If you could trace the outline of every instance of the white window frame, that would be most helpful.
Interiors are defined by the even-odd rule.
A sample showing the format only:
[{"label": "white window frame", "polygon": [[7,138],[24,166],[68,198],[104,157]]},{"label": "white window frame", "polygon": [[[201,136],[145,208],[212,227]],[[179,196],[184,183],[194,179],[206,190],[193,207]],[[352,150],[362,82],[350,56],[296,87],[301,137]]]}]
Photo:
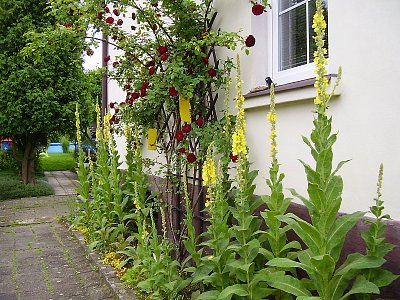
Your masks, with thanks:
[{"label": "white window frame", "polygon": [[[269,73],[272,74],[272,79],[276,85],[280,85],[315,77],[314,70],[314,62],[309,62],[309,51],[307,51],[307,63],[303,65],[285,70],[280,71],[279,68],[279,0],[272,0],[272,16],[269,22],[270,28],[273,30],[267,30],[272,33],[272,47],[271,52],[272,56]],[[311,0],[305,0],[284,11],[283,13],[289,10],[304,4]],[[309,20],[308,5],[306,5],[306,17],[309,23],[313,20]],[[309,46],[309,27],[307,26],[307,42]]]}]

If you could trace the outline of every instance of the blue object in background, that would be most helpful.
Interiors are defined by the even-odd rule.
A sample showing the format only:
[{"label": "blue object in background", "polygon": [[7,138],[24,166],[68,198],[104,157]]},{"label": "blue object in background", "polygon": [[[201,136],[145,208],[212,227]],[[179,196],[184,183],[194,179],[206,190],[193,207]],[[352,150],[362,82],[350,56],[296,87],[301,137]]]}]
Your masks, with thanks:
[{"label": "blue object in background", "polygon": [[11,150],[11,142],[7,141],[2,141],[1,144],[1,150],[2,150],[6,151]]},{"label": "blue object in background", "polygon": [[[47,148],[47,153],[51,154],[56,153],[63,153],[61,143],[50,143],[48,149]],[[71,151],[75,150],[75,143],[70,143],[69,146],[69,150]]]}]

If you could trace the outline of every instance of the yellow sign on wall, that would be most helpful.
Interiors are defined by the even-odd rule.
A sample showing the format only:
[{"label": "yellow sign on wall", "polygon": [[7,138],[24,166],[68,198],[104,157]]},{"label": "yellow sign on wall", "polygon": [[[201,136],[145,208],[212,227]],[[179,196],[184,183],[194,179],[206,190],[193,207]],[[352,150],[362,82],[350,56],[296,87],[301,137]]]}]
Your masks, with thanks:
[{"label": "yellow sign on wall", "polygon": [[191,114],[190,99],[184,96],[180,95],[179,98],[179,109],[181,120],[181,121],[191,123]]},{"label": "yellow sign on wall", "polygon": [[155,128],[149,128],[148,131],[148,150],[156,150],[157,131],[157,129]]}]

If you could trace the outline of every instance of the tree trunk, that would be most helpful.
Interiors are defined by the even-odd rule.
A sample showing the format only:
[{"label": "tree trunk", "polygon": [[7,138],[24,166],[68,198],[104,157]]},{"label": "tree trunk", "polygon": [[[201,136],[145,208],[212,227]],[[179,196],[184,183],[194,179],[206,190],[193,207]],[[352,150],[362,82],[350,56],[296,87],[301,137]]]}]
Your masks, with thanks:
[{"label": "tree trunk", "polygon": [[23,183],[26,184],[33,183],[34,175],[34,149],[31,136],[26,139],[25,145],[24,143],[23,148],[23,152],[22,165],[21,174]]}]

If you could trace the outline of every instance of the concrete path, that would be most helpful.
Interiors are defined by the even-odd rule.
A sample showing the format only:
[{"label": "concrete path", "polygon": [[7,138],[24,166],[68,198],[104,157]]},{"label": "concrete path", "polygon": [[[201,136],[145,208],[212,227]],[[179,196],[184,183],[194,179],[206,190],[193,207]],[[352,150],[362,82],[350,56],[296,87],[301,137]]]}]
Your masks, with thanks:
[{"label": "concrete path", "polygon": [[70,171],[54,171],[50,172],[44,172],[50,185],[54,188],[55,195],[59,196],[76,194],[75,188],[78,186],[77,178],[76,174]]},{"label": "concrete path", "polygon": [[[0,202],[0,300],[20,299],[29,300],[66,299],[86,299],[100,300],[116,299],[109,286],[89,261],[84,250],[69,230],[56,221],[57,216],[69,214],[69,203],[75,199],[70,196],[47,196],[49,197],[27,198]],[[64,189],[65,194],[69,191],[69,187]]]}]

